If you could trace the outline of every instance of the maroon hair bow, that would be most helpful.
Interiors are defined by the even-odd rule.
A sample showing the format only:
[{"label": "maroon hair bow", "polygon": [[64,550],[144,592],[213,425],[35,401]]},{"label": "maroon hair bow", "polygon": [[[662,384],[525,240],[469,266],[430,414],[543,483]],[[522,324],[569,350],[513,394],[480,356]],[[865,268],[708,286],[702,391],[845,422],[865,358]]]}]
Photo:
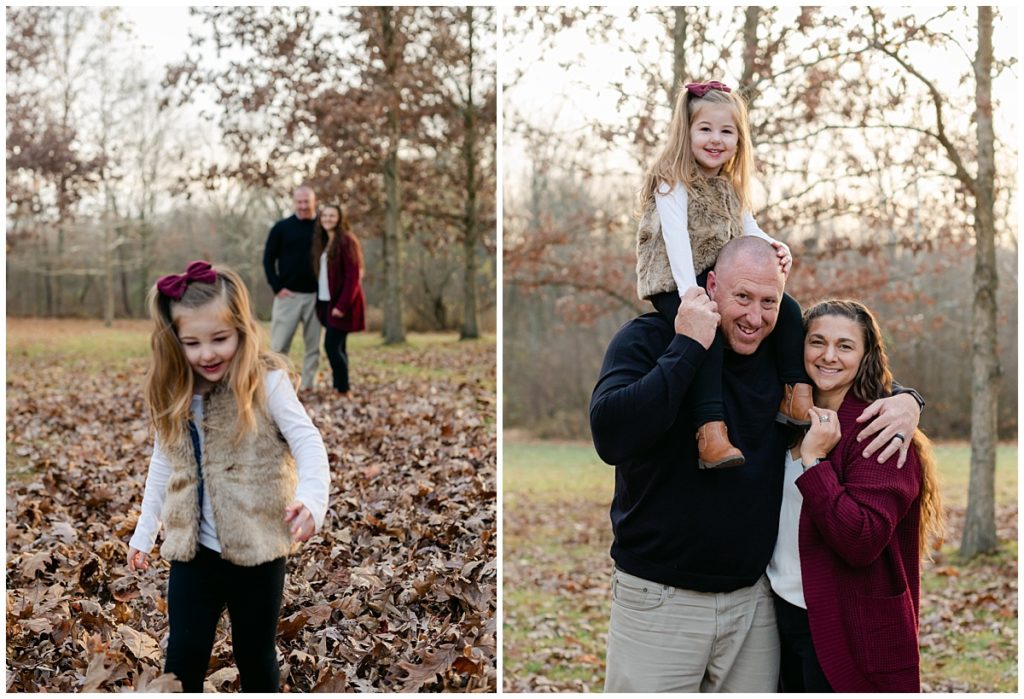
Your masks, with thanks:
[{"label": "maroon hair bow", "polygon": [[731,92],[731,88],[724,84],[718,81],[710,81],[705,83],[692,83],[684,85],[688,92],[699,98],[703,97],[711,90],[716,90],[728,93]]},{"label": "maroon hair bow", "polygon": [[167,275],[160,278],[157,282],[157,288],[160,293],[176,301],[180,301],[189,283],[196,282],[212,284],[217,281],[217,273],[209,263],[205,261],[199,260],[189,263],[184,274],[180,275]]}]

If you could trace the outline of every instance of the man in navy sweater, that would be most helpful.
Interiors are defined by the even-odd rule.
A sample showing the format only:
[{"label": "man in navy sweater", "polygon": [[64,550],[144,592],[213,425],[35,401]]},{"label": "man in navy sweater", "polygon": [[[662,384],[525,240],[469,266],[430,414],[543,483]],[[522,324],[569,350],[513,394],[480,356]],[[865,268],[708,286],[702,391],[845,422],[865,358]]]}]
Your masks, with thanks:
[{"label": "man in navy sweater", "polygon": [[[724,691],[775,692],[779,670],[779,648],[772,597],[765,570],[774,549],[781,503],[784,456],[790,435],[775,419],[784,389],[776,372],[775,343],[766,341],[774,327],[784,284],[774,249],[765,241],[748,235],[731,241],[723,249],[704,289],[694,288],[684,294],[673,327],[658,313],[648,313],[627,323],[611,341],[590,405],[592,434],[599,456],[615,467],[615,491],[611,507],[613,575],[605,691]],[[700,470],[692,426],[692,400],[687,391],[720,322],[727,348],[722,379],[728,436],[746,457],[746,464],[735,469]],[[914,433],[921,407],[912,394],[900,394],[874,403],[861,418],[877,417],[860,437],[875,435],[865,451],[887,458],[907,445],[894,435]]]},{"label": "man in navy sweater", "polygon": [[271,319],[271,350],[287,355],[294,335],[299,323],[303,325],[304,355],[301,382],[301,389],[309,389],[313,387],[319,361],[319,345],[321,325],[316,315],[318,283],[313,271],[311,253],[316,217],[316,195],[309,186],[303,185],[293,191],[294,215],[277,222],[270,230],[265,247],[263,261],[266,277],[275,294]]}]

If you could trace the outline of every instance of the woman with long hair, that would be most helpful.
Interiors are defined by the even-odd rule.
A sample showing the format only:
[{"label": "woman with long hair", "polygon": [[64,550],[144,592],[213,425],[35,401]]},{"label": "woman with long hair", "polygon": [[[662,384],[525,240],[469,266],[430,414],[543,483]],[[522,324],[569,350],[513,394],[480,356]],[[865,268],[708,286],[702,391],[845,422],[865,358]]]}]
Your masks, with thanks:
[{"label": "woman with long hair", "polygon": [[805,313],[804,365],[814,385],[814,406],[808,414],[812,425],[787,455],[783,502],[776,546],[767,572],[775,595],[777,620],[782,646],[781,691],[892,692],[920,692],[920,659],[918,639],[920,559],[930,540],[942,534],[942,509],[934,455],[929,441],[919,429],[913,435],[896,434],[897,439],[913,441],[903,468],[898,470],[895,455],[883,463],[864,457],[856,436],[861,426],[855,420],[869,403],[892,392],[892,378],[880,329],[871,312],[859,302],[831,300],[817,304]]},{"label": "woman with long hair", "polygon": [[364,268],[361,244],[351,231],[347,216],[338,204],[324,206],[317,220],[312,247],[312,265],[319,284],[317,307],[318,316],[325,329],[324,346],[332,369],[334,390],[344,395],[350,391],[347,345],[347,334],[365,329],[365,299],[361,285]]}]

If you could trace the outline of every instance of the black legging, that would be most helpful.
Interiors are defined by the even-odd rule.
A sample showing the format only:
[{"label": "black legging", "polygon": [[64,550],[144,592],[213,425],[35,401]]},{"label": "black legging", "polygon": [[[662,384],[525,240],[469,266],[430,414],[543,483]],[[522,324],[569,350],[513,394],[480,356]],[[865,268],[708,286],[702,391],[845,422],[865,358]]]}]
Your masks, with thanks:
[{"label": "black legging", "polygon": [[[810,383],[803,364],[803,347],[804,333],[801,308],[796,300],[784,293],[780,303],[777,322],[771,336],[776,344],[777,365],[780,381],[787,384]],[[724,341],[719,327],[692,384],[694,407],[694,425],[698,427],[710,421],[725,421],[722,392],[722,382]],[[658,311],[673,325],[680,303],[679,293],[675,290],[654,295],[651,300]],[[702,288],[706,287],[707,271],[696,279]]]},{"label": "black legging", "polygon": [[275,640],[282,600],[285,571],[285,557],[255,566],[239,566],[224,560],[216,552],[201,546],[194,559],[188,562],[173,561],[171,565],[168,595],[170,633],[164,672],[174,673],[182,683],[184,692],[201,692],[208,667],[218,621],[226,605],[231,623],[233,650],[243,692],[279,692],[279,670]]},{"label": "black legging", "polygon": [[332,369],[334,389],[342,393],[346,393],[350,390],[347,352],[346,348],[347,332],[334,329],[329,326],[325,326],[325,334],[324,345],[327,356]]},{"label": "black legging", "polygon": [[833,691],[820,665],[814,648],[806,610],[791,604],[776,594],[773,594],[781,647],[780,682],[780,691],[785,693],[806,692],[832,693]]}]

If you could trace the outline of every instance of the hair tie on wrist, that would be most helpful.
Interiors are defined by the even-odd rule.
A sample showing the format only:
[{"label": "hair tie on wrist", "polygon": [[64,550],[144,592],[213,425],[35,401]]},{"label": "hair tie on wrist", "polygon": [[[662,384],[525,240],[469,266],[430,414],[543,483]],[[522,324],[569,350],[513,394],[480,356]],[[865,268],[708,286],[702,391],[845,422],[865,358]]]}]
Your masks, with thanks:
[{"label": "hair tie on wrist", "polygon": [[157,288],[160,293],[176,301],[180,301],[187,288],[189,283],[195,282],[213,284],[217,279],[217,273],[209,263],[205,261],[200,260],[189,263],[184,274],[178,275],[172,274],[161,277],[157,282]]},{"label": "hair tie on wrist", "polygon": [[703,97],[711,90],[716,90],[728,93],[732,91],[730,87],[718,81],[711,81],[704,83],[691,83],[684,85],[688,92],[699,98]]}]

